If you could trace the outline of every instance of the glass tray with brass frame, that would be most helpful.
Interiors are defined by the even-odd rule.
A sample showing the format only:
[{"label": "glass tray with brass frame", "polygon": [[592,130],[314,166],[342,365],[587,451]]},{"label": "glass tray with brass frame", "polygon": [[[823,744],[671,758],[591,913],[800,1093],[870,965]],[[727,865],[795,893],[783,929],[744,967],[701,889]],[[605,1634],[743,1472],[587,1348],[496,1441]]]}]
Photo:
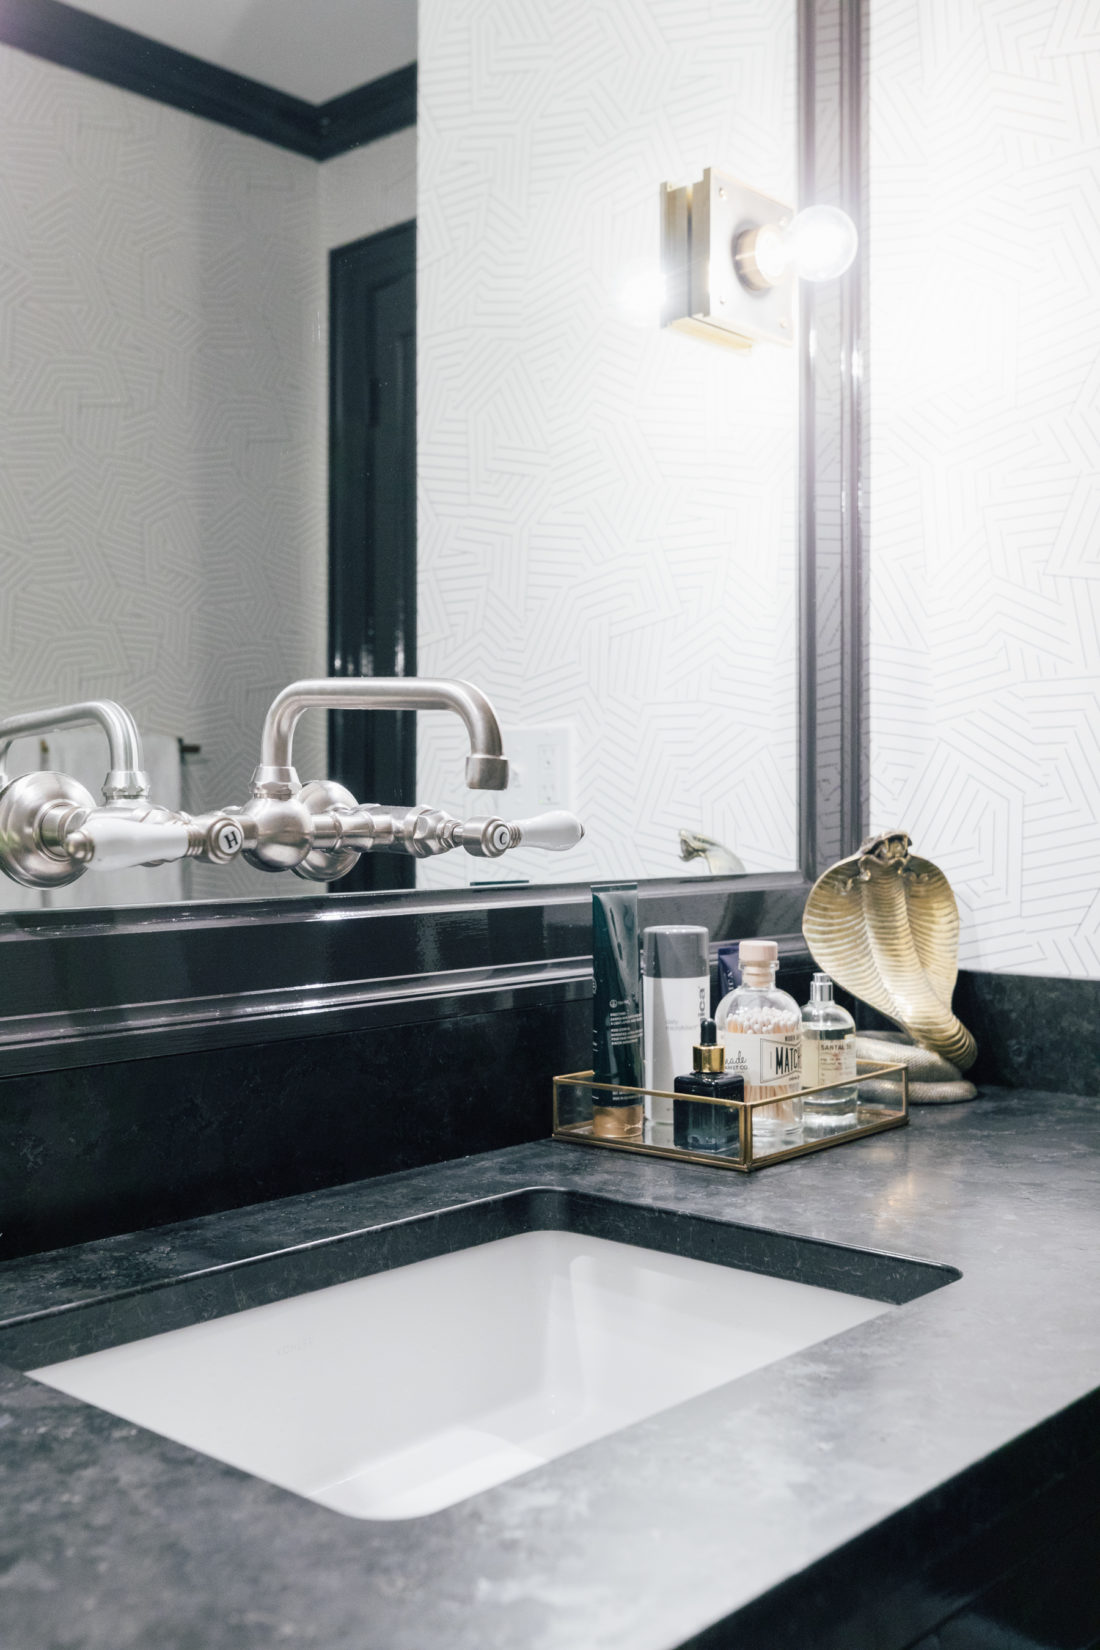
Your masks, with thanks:
[{"label": "glass tray with brass frame", "polygon": [[[752,1112],[760,1106],[775,1105],[775,1098],[708,1102],[737,1112],[737,1145],[725,1151],[695,1151],[676,1146],[669,1137],[672,1126],[647,1123],[644,1113],[647,1094],[665,1100],[688,1099],[698,1104],[698,1098],[594,1082],[592,1071],[554,1077],[553,1139],[745,1172],[908,1124],[908,1078],[905,1066],[858,1060],[855,1086],[858,1091],[855,1125],[805,1138],[802,1143],[768,1151],[753,1151]],[[800,1091],[803,1102],[814,1095],[852,1086],[850,1079]]]}]

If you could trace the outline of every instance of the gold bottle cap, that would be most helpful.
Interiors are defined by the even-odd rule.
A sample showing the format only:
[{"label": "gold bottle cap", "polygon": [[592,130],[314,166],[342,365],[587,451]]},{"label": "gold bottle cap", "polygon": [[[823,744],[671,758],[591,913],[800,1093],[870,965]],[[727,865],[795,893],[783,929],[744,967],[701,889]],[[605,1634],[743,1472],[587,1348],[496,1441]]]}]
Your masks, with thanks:
[{"label": "gold bottle cap", "polygon": [[708,1018],[701,1021],[700,1034],[700,1042],[693,1047],[693,1068],[696,1072],[719,1073],[724,1070],[725,1054],[724,1048],[717,1043],[717,1033],[714,1020]]}]

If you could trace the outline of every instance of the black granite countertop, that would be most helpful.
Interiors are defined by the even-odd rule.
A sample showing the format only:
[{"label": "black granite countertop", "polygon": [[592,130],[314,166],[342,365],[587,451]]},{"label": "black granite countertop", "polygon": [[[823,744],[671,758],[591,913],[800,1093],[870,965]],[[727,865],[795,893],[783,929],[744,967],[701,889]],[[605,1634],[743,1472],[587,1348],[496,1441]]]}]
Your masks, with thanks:
[{"label": "black granite countertop", "polygon": [[263,1650],[280,1645],[357,1650],[669,1650],[671,1646],[878,1647],[911,1643],[964,1525],[972,1537],[1016,1496],[1039,1492],[1100,1448],[1100,1197],[1097,1192],[1100,1104],[1025,1091],[993,1092],[972,1105],[917,1112],[909,1128],[744,1176],[542,1142],[9,1263],[0,1270],[2,1322],[107,1297],[124,1314],[169,1279],[202,1276],[210,1288],[232,1289],[238,1264],[298,1246],[300,1274],[341,1235],[529,1187],[550,1187],[957,1267],[962,1278],[844,1333],[432,1516],[390,1523],[350,1519],[162,1439],[7,1369],[0,1370],[0,1643],[8,1650]]}]

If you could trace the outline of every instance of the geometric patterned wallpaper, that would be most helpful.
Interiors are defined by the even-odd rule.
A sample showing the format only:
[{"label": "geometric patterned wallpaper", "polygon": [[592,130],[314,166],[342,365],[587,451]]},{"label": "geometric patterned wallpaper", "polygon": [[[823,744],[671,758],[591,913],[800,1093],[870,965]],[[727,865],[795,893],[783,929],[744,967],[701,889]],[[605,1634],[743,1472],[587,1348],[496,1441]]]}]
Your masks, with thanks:
[{"label": "geometric patterned wallpaper", "polygon": [[[320,231],[323,264],[330,248],[340,246],[416,217],[417,143],[415,127],[409,127],[333,158],[317,167],[320,190]],[[327,271],[324,291],[327,297]]]},{"label": "geometric patterned wallpaper", "polygon": [[873,825],[907,827],[919,852],[940,863],[956,888],[962,916],[961,962],[970,967],[1059,976],[1100,977],[1100,265],[1100,11],[1086,0],[956,0],[948,6],[872,0],[870,131],[870,522]]},{"label": "geometric patterned wallpaper", "polygon": [[[278,689],[297,676],[323,674],[326,646],[325,484],[327,460],[326,230],[348,239],[414,213],[414,134],[405,133],[323,165],[0,45],[0,548],[4,594],[0,609],[0,706],[12,710],[98,695],[120,699],[148,734],[181,735],[202,749],[183,771],[183,806],[196,810],[245,799],[265,709]],[[236,865],[218,868],[183,865],[185,897],[312,896],[317,885]],[[304,717],[294,744],[302,776],[324,772],[324,718]]]},{"label": "geometric patterned wallpaper", "polygon": [[[796,865],[797,721],[796,696],[797,352],[766,344],[740,355],[660,328],[643,284],[659,266],[658,186],[719,164],[787,201],[795,195],[795,8],[792,0],[754,0],[719,8],[669,0],[562,0],[549,11],[539,0],[421,0],[419,56],[418,327],[419,671],[469,677],[491,696],[507,732],[553,725],[570,729],[574,764],[569,801],[587,825],[585,842],[565,857],[531,854],[524,871],[536,880],[693,874],[678,857],[678,828],[688,826],[728,844],[752,870]],[[462,812],[478,811],[461,784],[464,736],[452,717],[419,718],[419,795]],[[462,882],[479,863],[458,854],[418,865],[422,883]],[[506,795],[483,800],[509,814]]]},{"label": "geometric patterned wallpaper", "polygon": [[[0,520],[5,596],[0,634],[0,703],[15,709],[96,696],[118,698],[147,732],[180,735],[203,748],[186,775],[197,808],[245,800],[265,708],[279,687],[324,659],[323,473],[316,429],[321,406],[318,371],[315,164],[307,159],[0,46]],[[194,897],[300,892],[299,879],[269,877],[240,864],[226,869],[188,865]]]}]

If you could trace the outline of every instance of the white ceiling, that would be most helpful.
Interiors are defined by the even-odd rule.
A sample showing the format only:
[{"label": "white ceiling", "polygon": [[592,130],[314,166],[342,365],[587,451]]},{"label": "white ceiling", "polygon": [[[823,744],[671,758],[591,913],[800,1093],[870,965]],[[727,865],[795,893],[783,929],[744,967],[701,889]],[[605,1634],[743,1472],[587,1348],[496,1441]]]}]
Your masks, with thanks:
[{"label": "white ceiling", "polygon": [[414,61],[417,54],[417,0],[66,0],[69,4],[153,39],[316,104],[323,102]]}]

